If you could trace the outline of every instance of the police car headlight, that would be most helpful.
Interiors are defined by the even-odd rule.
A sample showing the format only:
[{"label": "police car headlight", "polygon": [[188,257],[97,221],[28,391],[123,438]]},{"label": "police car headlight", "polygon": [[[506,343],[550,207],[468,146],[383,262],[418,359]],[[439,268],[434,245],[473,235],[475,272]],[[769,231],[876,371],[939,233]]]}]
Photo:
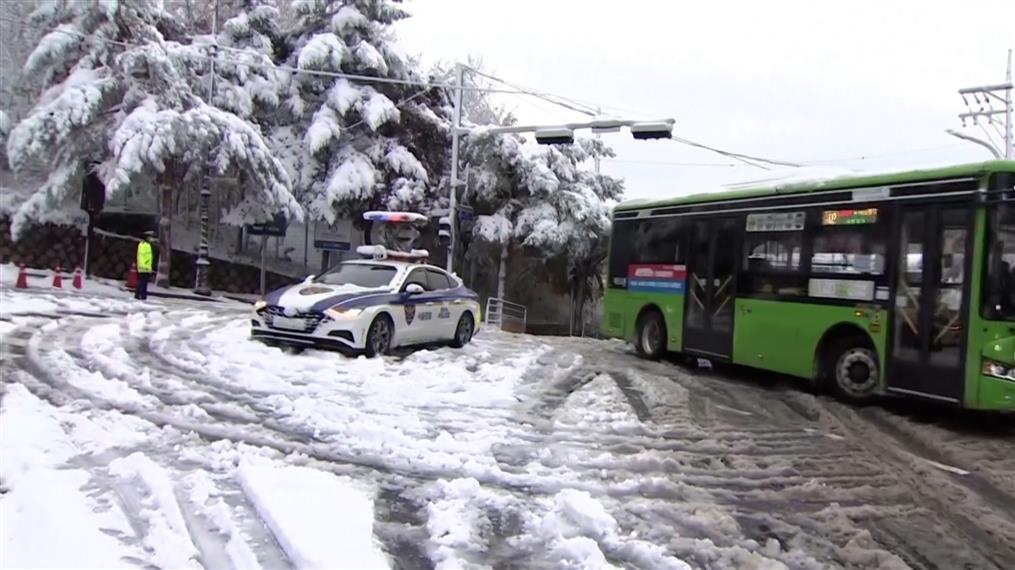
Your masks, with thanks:
[{"label": "police car headlight", "polygon": [[254,311],[257,312],[265,308],[268,304],[266,300],[260,299],[254,303]]},{"label": "police car headlight", "polygon": [[362,309],[354,308],[349,308],[333,307],[325,311],[325,314],[332,319],[337,320],[344,320],[356,318],[362,313]]}]

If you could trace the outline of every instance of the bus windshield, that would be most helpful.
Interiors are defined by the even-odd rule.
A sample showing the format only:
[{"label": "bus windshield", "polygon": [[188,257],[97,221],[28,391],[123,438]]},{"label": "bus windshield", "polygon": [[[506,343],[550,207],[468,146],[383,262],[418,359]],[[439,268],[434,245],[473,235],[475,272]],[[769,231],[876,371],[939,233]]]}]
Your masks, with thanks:
[{"label": "bus windshield", "polygon": [[[984,316],[989,319],[1004,320],[1015,320],[1015,257],[1015,202],[1002,202],[989,211],[989,235],[986,278],[984,289]],[[1013,179],[1012,175],[1001,175],[995,177],[993,189],[1012,189]]]}]

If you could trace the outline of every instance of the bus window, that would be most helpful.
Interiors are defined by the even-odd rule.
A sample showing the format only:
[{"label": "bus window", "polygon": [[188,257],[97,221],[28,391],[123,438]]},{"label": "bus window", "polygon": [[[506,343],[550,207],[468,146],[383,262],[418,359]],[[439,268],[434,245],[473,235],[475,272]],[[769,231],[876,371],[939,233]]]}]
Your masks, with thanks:
[{"label": "bus window", "polygon": [[680,218],[661,218],[616,220],[614,224],[611,243],[612,247],[609,264],[609,287],[626,289],[629,264],[685,264],[684,223]]},{"label": "bus window", "polygon": [[1008,204],[996,206],[990,217],[991,237],[988,253],[988,277],[985,285],[986,289],[984,313],[987,318],[1011,320],[1015,320],[1015,289],[1012,284],[1015,277],[1015,206]]},{"label": "bus window", "polygon": [[801,237],[799,233],[774,236],[751,236],[745,245],[744,269],[748,271],[797,271],[800,267],[801,243]]},{"label": "bus window", "polygon": [[881,235],[874,235],[868,230],[849,228],[832,228],[825,229],[814,236],[811,263],[812,273],[832,273],[858,275],[883,275],[885,268],[886,243]]}]

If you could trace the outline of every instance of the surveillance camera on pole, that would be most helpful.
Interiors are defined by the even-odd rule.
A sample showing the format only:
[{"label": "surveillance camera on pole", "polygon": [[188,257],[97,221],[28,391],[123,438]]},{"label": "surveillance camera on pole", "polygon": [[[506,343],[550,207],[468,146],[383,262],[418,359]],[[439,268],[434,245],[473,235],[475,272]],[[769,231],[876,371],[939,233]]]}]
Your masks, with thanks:
[{"label": "surveillance camera on pole", "polygon": [[663,139],[668,139],[672,137],[673,121],[659,121],[657,122],[638,122],[630,125],[630,130],[634,139],[640,140]]},{"label": "surveillance camera on pole", "polygon": [[535,131],[535,137],[538,144],[548,145],[571,144],[574,142],[574,134],[572,129],[561,127],[555,127],[553,128],[542,128]]}]

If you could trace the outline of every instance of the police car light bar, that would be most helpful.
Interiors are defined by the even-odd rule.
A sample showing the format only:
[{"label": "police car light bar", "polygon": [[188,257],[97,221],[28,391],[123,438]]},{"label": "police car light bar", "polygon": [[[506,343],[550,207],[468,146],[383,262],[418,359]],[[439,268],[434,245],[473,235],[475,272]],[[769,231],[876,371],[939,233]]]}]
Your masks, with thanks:
[{"label": "police car light bar", "polygon": [[364,245],[358,246],[356,250],[359,255],[372,258],[378,260],[388,259],[408,261],[425,261],[429,256],[428,250],[420,250],[414,249],[409,252],[395,251],[389,251],[384,246],[378,245]]},{"label": "police car light bar", "polygon": [[361,245],[363,246],[358,246],[356,250],[357,254],[367,257],[371,257],[375,259],[385,259],[387,256],[387,252],[385,247],[380,245]]},{"label": "police car light bar", "polygon": [[375,211],[368,211],[363,214],[364,219],[370,221],[402,223],[423,222],[428,222],[428,217],[420,213],[410,212],[397,212]]}]

